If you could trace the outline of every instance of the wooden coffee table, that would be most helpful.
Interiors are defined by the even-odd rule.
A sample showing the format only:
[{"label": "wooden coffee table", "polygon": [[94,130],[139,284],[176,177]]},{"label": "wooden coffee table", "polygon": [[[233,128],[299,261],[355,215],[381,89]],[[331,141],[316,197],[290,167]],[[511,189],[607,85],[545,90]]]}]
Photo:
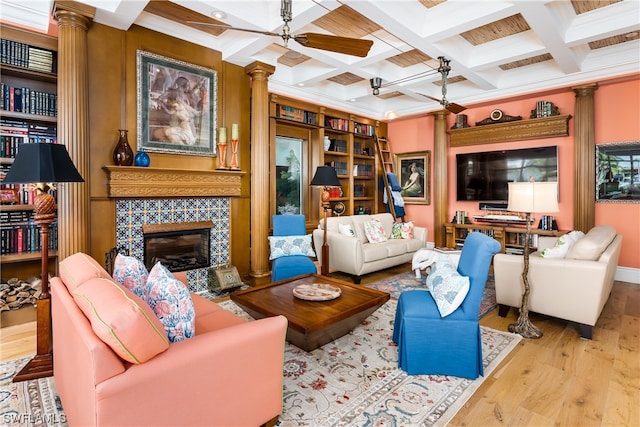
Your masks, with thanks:
[{"label": "wooden coffee table", "polygon": [[[391,298],[388,293],[349,283],[339,280],[315,274],[312,274],[232,293],[230,297],[238,305],[255,319],[279,315],[285,316],[288,320],[287,341],[304,350],[311,351],[348,333]],[[310,301],[299,299],[293,295],[293,289],[300,284],[327,284],[341,289],[341,295],[335,299],[324,301]]]}]

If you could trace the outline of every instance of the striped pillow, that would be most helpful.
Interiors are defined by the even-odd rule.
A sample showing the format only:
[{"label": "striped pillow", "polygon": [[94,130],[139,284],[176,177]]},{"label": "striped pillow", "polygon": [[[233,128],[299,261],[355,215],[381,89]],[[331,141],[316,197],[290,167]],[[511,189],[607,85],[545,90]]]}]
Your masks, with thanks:
[{"label": "striped pillow", "polygon": [[126,288],[109,279],[103,278],[94,278],[86,281],[72,293],[76,303],[90,321],[95,334],[123,359],[135,364],[141,364],[168,349],[169,343],[164,327],[146,303]]}]

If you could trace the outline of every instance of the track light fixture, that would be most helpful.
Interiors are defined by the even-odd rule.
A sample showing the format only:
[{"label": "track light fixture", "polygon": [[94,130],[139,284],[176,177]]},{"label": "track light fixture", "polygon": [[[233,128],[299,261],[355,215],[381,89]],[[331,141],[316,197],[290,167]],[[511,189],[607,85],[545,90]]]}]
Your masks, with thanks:
[{"label": "track light fixture", "polygon": [[379,90],[382,83],[382,79],[379,77],[374,77],[376,78],[371,78],[370,81],[371,88],[373,89],[373,95],[378,96],[380,91]]}]

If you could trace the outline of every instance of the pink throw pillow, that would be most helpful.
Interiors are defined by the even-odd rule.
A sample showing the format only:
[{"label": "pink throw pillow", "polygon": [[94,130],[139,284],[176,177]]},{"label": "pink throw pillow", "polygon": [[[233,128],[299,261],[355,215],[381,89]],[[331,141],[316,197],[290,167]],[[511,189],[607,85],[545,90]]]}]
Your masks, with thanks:
[{"label": "pink throw pillow", "polygon": [[168,349],[169,342],[163,326],[148,305],[141,299],[126,288],[116,283],[111,279],[95,278],[87,281],[73,292],[73,296],[76,303],[90,321],[95,334],[123,359],[135,364],[141,364]]},{"label": "pink throw pillow", "polygon": [[107,271],[95,260],[90,256],[81,251],[66,258],[59,263],[59,276],[62,280],[69,291],[71,293],[81,285],[90,279],[97,278],[111,278]]}]

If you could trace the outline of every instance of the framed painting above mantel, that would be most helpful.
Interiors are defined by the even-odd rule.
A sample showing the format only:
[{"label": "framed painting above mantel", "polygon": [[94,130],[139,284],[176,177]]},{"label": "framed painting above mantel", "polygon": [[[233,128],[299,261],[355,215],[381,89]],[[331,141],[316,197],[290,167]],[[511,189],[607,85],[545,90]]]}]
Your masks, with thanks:
[{"label": "framed painting above mantel", "polygon": [[137,148],[152,152],[205,156],[216,156],[217,98],[217,71],[144,51],[137,50]]},{"label": "framed painting above mantel", "polygon": [[596,202],[623,203],[640,203],[640,141],[605,143],[596,145]]}]

